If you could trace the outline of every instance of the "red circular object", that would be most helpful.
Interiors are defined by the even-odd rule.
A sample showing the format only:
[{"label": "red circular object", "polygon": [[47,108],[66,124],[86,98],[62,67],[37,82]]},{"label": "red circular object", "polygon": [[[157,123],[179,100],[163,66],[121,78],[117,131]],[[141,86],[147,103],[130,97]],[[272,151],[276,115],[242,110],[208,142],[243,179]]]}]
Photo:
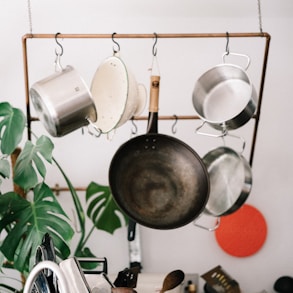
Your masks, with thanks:
[{"label": "red circular object", "polygon": [[233,256],[242,257],[249,256],[256,253],[263,245],[266,239],[267,233],[267,225],[264,217],[259,210],[254,207],[250,205],[245,204],[237,211],[232,214],[225,216],[221,218],[221,222],[219,228],[215,232],[215,236],[218,243],[223,250],[227,253]]}]

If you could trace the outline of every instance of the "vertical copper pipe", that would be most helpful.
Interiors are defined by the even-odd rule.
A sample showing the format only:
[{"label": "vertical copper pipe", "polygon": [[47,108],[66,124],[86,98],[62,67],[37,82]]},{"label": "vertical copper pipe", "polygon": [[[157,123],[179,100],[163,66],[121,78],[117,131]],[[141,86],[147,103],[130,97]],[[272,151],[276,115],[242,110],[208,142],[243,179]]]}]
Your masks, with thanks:
[{"label": "vertical copper pipe", "polygon": [[259,123],[261,109],[262,103],[264,86],[266,73],[268,59],[270,40],[271,38],[269,34],[266,34],[266,43],[265,47],[263,63],[261,79],[259,95],[258,105],[255,117],[255,124],[252,141],[251,146],[250,160],[249,161],[249,162],[252,167],[254,155],[256,142],[257,135]]},{"label": "vertical copper pipe", "polygon": [[[21,151],[21,149],[20,148],[16,148],[13,152],[10,157],[11,157],[12,173],[12,178],[14,178],[14,169],[16,162],[17,159]],[[21,187],[14,183],[13,185],[14,189],[14,193],[15,192],[24,198],[26,198],[26,194],[24,190]]]},{"label": "vertical copper pipe", "polygon": [[23,58],[24,72],[25,91],[25,95],[27,120],[27,135],[29,140],[31,140],[31,130],[30,132],[31,126],[31,115],[30,111],[29,92],[29,87],[28,68],[27,49],[27,42],[26,42],[28,35],[25,35],[22,39]]}]

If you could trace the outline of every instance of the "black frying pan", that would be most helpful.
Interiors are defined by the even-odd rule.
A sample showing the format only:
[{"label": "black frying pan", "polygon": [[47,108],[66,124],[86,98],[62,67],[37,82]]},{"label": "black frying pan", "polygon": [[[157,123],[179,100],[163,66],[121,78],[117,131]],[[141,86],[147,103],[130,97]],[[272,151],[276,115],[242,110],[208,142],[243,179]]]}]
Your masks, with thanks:
[{"label": "black frying pan", "polygon": [[206,168],[198,154],[190,147],[183,142],[173,137],[157,133],[158,111],[158,104],[160,76],[151,76],[150,103],[148,125],[148,129],[147,134],[135,137],[123,144],[117,151],[111,161],[109,172],[109,184],[114,198],[120,208],[134,221],[144,226],[157,229],[171,229],[183,226],[191,222],[204,210],[209,194],[209,178]]}]

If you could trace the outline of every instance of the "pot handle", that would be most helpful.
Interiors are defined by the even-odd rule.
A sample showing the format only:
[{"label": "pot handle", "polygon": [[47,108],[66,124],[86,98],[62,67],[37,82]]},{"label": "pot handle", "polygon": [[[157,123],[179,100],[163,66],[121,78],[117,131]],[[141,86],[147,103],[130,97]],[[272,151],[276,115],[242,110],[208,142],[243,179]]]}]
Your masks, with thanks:
[{"label": "pot handle", "polygon": [[241,150],[238,152],[241,154],[243,153],[246,145],[246,143],[245,139],[241,136],[235,135],[228,133],[227,129],[223,128],[223,131],[219,134],[213,134],[200,131],[201,128],[205,125],[206,121],[203,121],[203,122],[200,126],[196,128],[195,132],[198,134],[208,136],[210,137],[221,138],[223,139],[225,145],[225,137],[231,137],[236,138],[240,140],[241,140],[242,144]]},{"label": "pot handle", "polygon": [[203,225],[198,224],[197,221],[198,220],[194,220],[193,222],[194,226],[201,228],[210,232],[212,232],[216,230],[217,230],[220,225],[220,217],[217,217],[216,220],[216,222],[214,226],[212,227],[207,227]]},{"label": "pot handle", "polygon": [[244,54],[229,52],[225,52],[222,56],[223,63],[226,63],[226,57],[230,55],[242,57],[246,58],[247,60],[246,66],[244,68],[246,72],[249,66],[250,66],[251,60],[249,56]]},{"label": "pot handle", "polygon": [[213,134],[200,131],[200,130],[206,123],[206,121],[203,121],[201,125],[197,127],[195,131],[197,135],[198,134],[203,135],[211,137],[220,138],[226,136],[228,133],[227,129],[224,127],[222,132],[219,134]]},{"label": "pot handle", "polygon": [[[245,149],[246,143],[245,139],[241,136],[230,134],[227,133],[226,137],[229,137],[227,136],[231,137],[241,140],[241,142],[242,142],[240,151],[237,151],[241,154],[243,153]],[[225,137],[223,137],[223,140],[225,144]]]},{"label": "pot handle", "polygon": [[[86,118],[87,122],[88,120],[87,130],[88,128],[88,133],[93,136],[98,137],[100,137],[102,134],[102,130],[95,125],[89,118]],[[91,130],[89,126],[90,126],[95,130],[93,131]]]}]

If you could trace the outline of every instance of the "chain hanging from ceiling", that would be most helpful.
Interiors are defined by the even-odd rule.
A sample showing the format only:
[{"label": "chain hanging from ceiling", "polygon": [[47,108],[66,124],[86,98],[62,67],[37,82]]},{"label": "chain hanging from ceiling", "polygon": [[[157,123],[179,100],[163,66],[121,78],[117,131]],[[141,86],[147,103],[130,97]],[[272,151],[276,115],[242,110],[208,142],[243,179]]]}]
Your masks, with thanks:
[{"label": "chain hanging from ceiling", "polygon": [[261,0],[257,0],[258,7],[258,11],[259,27],[260,33],[263,33],[262,23],[262,19],[261,6]]},{"label": "chain hanging from ceiling", "polygon": [[28,17],[29,27],[29,31],[31,35],[33,33],[32,24],[32,13],[31,4],[31,0],[27,0]]},{"label": "chain hanging from ceiling", "polygon": [[[31,0],[27,0],[28,16],[29,27],[29,31],[32,35],[33,30],[32,25],[32,13],[31,4]],[[261,0],[257,0],[258,12],[259,28],[260,32],[263,33],[262,23],[262,19],[261,4]]]}]

